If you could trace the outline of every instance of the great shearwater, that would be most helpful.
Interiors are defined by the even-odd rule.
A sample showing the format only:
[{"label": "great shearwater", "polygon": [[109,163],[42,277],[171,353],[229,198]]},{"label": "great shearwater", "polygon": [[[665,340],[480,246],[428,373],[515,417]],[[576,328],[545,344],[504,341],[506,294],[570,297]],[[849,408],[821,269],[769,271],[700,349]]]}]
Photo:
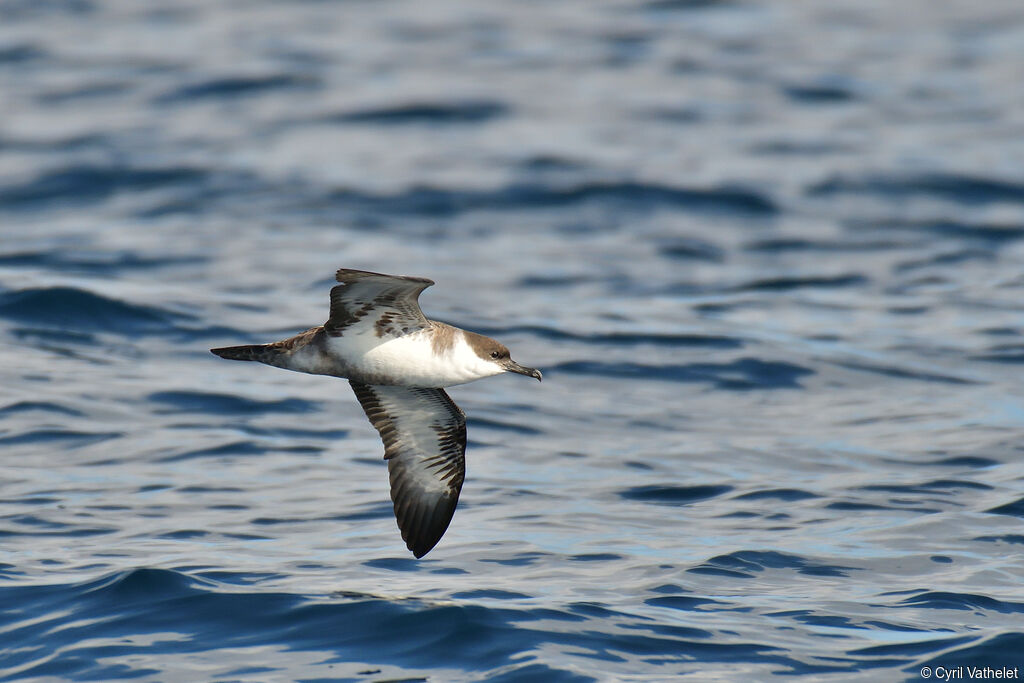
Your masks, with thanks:
[{"label": "great shearwater", "polygon": [[396,276],[342,268],[335,273],[339,284],[330,291],[330,315],[326,323],[279,342],[210,349],[215,354],[226,359],[262,362],[275,367],[348,379],[363,409],[383,441],[388,468],[394,512],[404,541],[417,559],[429,552],[444,534],[454,514],[465,475],[466,416],[442,388],[510,371],[542,380],[541,371],[513,362],[508,349],[494,339],[425,318],[417,300],[422,291],[435,283],[427,278]]}]

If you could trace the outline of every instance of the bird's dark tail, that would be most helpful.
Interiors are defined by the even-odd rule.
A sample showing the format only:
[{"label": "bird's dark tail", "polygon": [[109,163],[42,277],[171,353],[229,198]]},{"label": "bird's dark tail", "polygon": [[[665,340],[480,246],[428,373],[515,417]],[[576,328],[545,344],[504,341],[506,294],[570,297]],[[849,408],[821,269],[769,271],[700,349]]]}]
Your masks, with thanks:
[{"label": "bird's dark tail", "polygon": [[247,345],[217,348],[211,349],[211,352],[220,357],[231,360],[266,362],[271,358],[279,354],[278,350],[273,348],[273,344],[260,344],[258,345]]},{"label": "bird's dark tail", "polygon": [[316,339],[318,334],[322,334],[322,325],[286,339],[266,344],[248,345],[225,347],[211,349],[211,352],[220,357],[231,360],[254,361],[278,367],[287,367],[288,360],[294,352],[303,348]]}]

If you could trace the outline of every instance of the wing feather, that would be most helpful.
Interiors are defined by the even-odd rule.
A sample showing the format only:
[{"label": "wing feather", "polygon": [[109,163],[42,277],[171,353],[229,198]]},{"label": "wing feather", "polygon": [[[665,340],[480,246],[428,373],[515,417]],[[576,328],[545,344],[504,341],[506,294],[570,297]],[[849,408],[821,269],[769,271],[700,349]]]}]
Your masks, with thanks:
[{"label": "wing feather", "polygon": [[324,327],[330,336],[342,336],[352,328],[372,325],[377,336],[400,336],[430,326],[418,303],[418,297],[423,290],[435,283],[431,280],[417,277],[397,276],[341,268],[335,275],[340,284],[332,288],[330,294],[330,316]]},{"label": "wing feather", "polygon": [[369,385],[354,381],[349,381],[371,424],[377,429],[384,444],[388,465],[392,499],[397,522],[408,548],[418,559],[431,550],[445,533],[454,514],[465,475],[465,458],[466,436],[465,415],[443,389]]}]

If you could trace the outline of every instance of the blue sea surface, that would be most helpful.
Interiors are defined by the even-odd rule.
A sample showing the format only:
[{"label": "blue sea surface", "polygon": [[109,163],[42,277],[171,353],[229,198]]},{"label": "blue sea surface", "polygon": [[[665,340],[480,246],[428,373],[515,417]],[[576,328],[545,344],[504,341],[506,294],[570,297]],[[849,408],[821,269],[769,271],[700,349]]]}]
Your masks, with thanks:
[{"label": "blue sea surface", "polygon": [[[677,0],[528,2],[0,0],[0,681],[429,681],[916,680],[969,666],[1024,667],[1024,12],[1019,2]],[[544,370],[543,384],[509,374],[449,390],[469,417],[468,474],[457,514],[442,542],[420,562],[404,548],[392,514],[382,445],[344,381],[214,358],[209,347],[278,340],[323,322],[337,267],[428,277],[438,282],[420,298],[427,315],[501,339],[519,362]]]}]

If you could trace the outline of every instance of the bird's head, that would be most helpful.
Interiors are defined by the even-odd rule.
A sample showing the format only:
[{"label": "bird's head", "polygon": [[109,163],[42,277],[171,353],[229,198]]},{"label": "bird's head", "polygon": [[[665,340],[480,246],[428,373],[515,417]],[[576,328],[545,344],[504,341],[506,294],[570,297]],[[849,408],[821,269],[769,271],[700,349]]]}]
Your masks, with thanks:
[{"label": "bird's head", "polygon": [[511,372],[535,378],[540,382],[542,379],[542,374],[539,370],[521,365],[511,358],[509,349],[498,341],[482,335],[467,333],[467,341],[481,360],[496,365],[499,369],[495,374],[502,372]]}]

